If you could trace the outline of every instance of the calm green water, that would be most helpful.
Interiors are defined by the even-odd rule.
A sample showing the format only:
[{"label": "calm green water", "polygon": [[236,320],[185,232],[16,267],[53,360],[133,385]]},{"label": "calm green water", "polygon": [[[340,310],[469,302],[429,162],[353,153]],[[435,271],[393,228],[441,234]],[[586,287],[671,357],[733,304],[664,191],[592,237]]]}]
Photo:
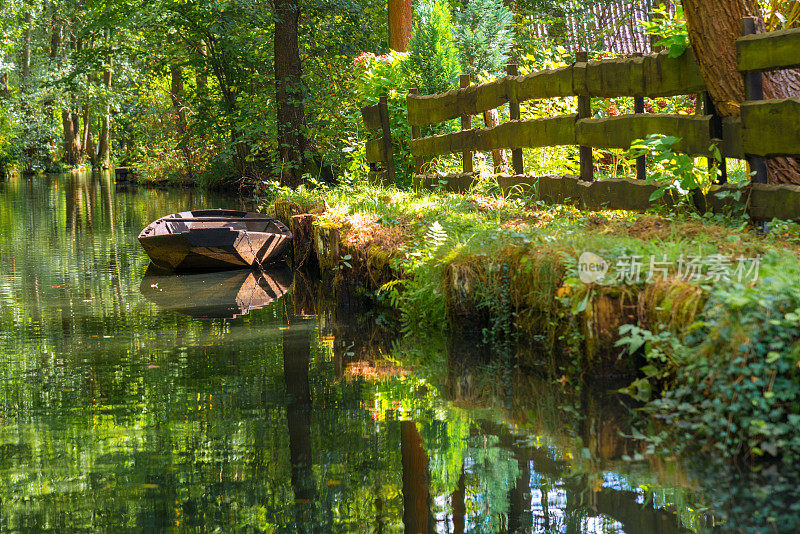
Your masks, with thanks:
[{"label": "calm green water", "polygon": [[[725,509],[731,490],[706,498],[703,486],[673,459],[641,458],[645,445],[621,438],[631,413],[620,400],[600,393],[564,393],[558,385],[485,363],[471,349],[431,339],[420,346],[392,341],[369,314],[350,316],[315,302],[313,285],[291,280],[291,273],[276,273],[268,280],[238,274],[181,278],[146,276],[148,261],[135,239],[142,227],[159,216],[188,208],[241,207],[237,201],[194,192],[118,188],[108,176],[70,175],[58,177],[10,178],[0,184],[0,531],[93,531],[436,532],[706,532],[719,523],[720,510],[706,510],[708,500]],[[705,479],[720,479],[743,490],[738,496],[762,510],[755,493],[769,487],[712,471]]]}]

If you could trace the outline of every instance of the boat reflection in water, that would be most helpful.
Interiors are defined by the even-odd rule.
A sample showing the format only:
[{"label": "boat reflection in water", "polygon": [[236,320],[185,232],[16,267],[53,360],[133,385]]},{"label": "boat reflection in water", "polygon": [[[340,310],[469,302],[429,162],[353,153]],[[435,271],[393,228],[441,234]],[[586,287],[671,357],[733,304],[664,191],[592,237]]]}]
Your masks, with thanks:
[{"label": "boat reflection in water", "polygon": [[265,306],[281,297],[288,291],[293,279],[291,270],[287,265],[276,266],[266,269],[247,269],[200,273],[182,274],[161,270],[151,264],[145,274],[140,285],[140,290],[144,297],[161,308],[185,315],[201,318],[233,318]]}]

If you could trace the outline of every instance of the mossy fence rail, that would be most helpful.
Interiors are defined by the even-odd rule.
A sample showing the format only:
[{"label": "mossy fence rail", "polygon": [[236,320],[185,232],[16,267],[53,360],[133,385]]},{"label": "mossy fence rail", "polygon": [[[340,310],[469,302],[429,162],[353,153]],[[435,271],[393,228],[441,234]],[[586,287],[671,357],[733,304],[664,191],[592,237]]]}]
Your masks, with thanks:
[{"label": "mossy fence rail", "polygon": [[[637,166],[637,179],[621,178],[594,180],[592,147],[628,149],[633,141],[657,133],[681,138],[674,149],[693,156],[710,156],[710,147],[715,144],[724,158],[747,159],[756,175],[749,191],[748,212],[753,219],[800,219],[800,186],[767,184],[764,158],[800,155],[800,99],[762,100],[761,72],[800,67],[800,28],[754,35],[753,20],[744,19],[744,36],[737,40],[738,68],[744,77],[748,100],[742,104],[740,118],[719,118],[705,92],[706,85],[691,49],[678,58],[670,58],[666,52],[651,55],[589,62],[583,53],[573,65],[518,76],[514,65],[509,66],[509,76],[485,84],[467,86],[442,94],[420,95],[413,90],[407,95],[408,119],[412,129],[411,153],[415,160],[417,184],[429,187],[444,181],[449,190],[465,190],[473,183],[472,152],[511,149],[514,174],[497,176],[503,190],[536,188],[539,198],[554,203],[578,201],[590,209],[607,208],[641,210],[651,206],[650,196],[658,186],[644,182],[645,170],[642,160]],[[581,176],[524,176],[522,149],[564,145],[579,145]],[[386,101],[361,109],[367,129],[382,130],[382,137],[366,142],[367,159],[372,169],[371,178],[386,183],[395,181]],[[696,115],[644,113],[644,98],[659,98],[692,94],[704,94],[702,110]],[[576,96],[578,103],[578,114],[521,120],[520,102]],[[592,118],[591,97],[633,97],[635,113],[603,118]],[[451,153],[463,153],[463,173],[443,177],[422,173],[424,160]],[[472,128],[471,117],[508,104],[510,121],[489,128]],[[421,137],[421,127],[461,118],[462,131]],[[707,195],[708,209],[720,210],[730,201]],[[728,189],[723,168],[721,183],[714,185],[713,190]]]}]

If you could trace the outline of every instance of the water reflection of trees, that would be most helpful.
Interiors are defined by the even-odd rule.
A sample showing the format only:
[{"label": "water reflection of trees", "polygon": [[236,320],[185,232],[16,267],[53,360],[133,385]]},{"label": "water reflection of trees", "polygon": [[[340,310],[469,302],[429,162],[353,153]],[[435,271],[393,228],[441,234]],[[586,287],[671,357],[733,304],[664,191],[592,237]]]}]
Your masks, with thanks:
[{"label": "water reflection of trees", "polygon": [[[299,287],[286,299],[234,319],[194,319],[162,310],[144,301],[137,289],[147,261],[133,238],[145,223],[188,202],[209,203],[190,192],[117,194],[108,178],[79,176],[63,179],[8,180],[0,185],[0,304],[0,531],[49,528],[53,530],[167,529],[299,532],[615,532],[704,532],[712,528],[683,470],[655,460],[627,463],[621,458],[644,453],[644,444],[619,436],[628,431],[629,407],[605,392],[611,385],[571,389],[539,376],[491,363],[469,343],[459,345],[439,338],[398,342],[380,315],[321,305],[314,287]],[[754,532],[772,516],[778,525],[794,526],[797,480],[781,469],[741,477],[717,466],[704,471],[692,466],[716,517]]]}]

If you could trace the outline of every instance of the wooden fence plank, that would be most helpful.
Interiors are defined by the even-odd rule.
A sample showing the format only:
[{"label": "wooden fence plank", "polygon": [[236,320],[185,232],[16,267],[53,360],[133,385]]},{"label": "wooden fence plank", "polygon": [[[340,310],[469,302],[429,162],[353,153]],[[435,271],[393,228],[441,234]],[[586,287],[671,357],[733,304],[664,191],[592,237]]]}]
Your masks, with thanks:
[{"label": "wooden fence plank", "polygon": [[383,137],[380,138],[366,141],[366,158],[368,163],[382,163],[387,161],[387,157]]},{"label": "wooden fence plank", "polygon": [[649,134],[659,134],[675,136],[681,138],[675,147],[677,151],[694,155],[708,155],[711,144],[710,127],[711,116],[693,116],[669,114],[649,114],[645,115],[627,115],[594,119],[582,119],[576,123],[576,140],[579,145],[603,148],[617,148],[628,149],[634,140],[646,138]]},{"label": "wooden fence plank", "polygon": [[507,92],[509,99],[519,103],[531,100],[547,99],[552,98],[574,96],[573,83],[573,67],[569,66],[556,69],[547,69],[526,75],[508,78],[506,82],[508,86]]},{"label": "wooden fence plank", "polygon": [[[512,168],[515,174],[524,174],[524,165],[523,152],[521,148],[512,149]],[[509,120],[514,121],[521,120],[521,110],[520,105],[515,99],[514,95],[510,95],[509,106]],[[518,76],[518,66],[515,64],[508,64],[506,68],[506,72],[509,77],[514,77]]]},{"label": "wooden fence plank", "polygon": [[[469,150],[462,152],[462,169],[464,173],[471,173],[474,171],[473,164],[473,152]],[[461,116],[461,130],[472,130],[472,120],[470,115],[466,114]],[[471,86],[471,76],[468,74],[462,74],[460,77],[460,86],[462,89]]]},{"label": "wooden fence plank", "polygon": [[782,30],[745,36],[738,39],[736,45],[738,53],[738,70],[743,72],[758,71],[764,71],[787,68],[800,67],[800,28]]},{"label": "wooden fence plank", "polygon": [[722,119],[722,137],[721,142],[718,146],[723,157],[742,159],[745,157],[742,146],[741,121],[740,117],[727,117]]},{"label": "wooden fence plank", "polygon": [[[576,204],[589,209],[619,209],[642,211],[655,204],[672,204],[671,198],[667,195],[652,203],[649,199],[658,186],[630,178],[620,178],[606,179],[589,182],[581,181],[578,176],[518,176],[501,175],[496,178],[500,187],[506,193],[535,194],[544,202],[556,204]],[[748,204],[748,212],[752,219],[761,221],[776,218],[786,220],[800,220],[800,186],[767,184],[753,184],[745,192]],[[427,188],[442,187],[447,191],[465,192],[477,181],[474,175],[458,174],[445,176],[433,175],[417,175],[414,179],[415,186]],[[709,210],[720,213],[728,211],[740,203],[730,198],[718,198],[715,193],[722,191],[737,191],[737,187],[730,184],[712,185],[711,191],[704,198]]]},{"label": "wooden fence plank", "polygon": [[692,49],[688,48],[679,58],[668,58],[668,51],[664,51],[657,54],[644,57],[645,94],[630,94],[630,96],[641,96],[653,98],[699,93],[706,90],[706,85]]},{"label": "wooden fence plank", "polygon": [[742,141],[743,152],[750,155],[766,157],[796,155],[800,154],[800,98],[794,97],[785,99],[761,101],[744,102],[741,107]]},{"label": "wooden fence plank", "polygon": [[361,110],[363,121],[367,129],[372,130],[381,130],[381,121],[380,117],[379,104],[368,106],[361,108]]},{"label": "wooden fence plank", "polygon": [[462,173],[460,174],[441,175],[433,174],[418,174],[413,177],[412,182],[415,187],[421,188],[432,189],[438,187],[443,187],[446,191],[458,192],[462,193],[468,191],[477,178],[473,173],[467,174]]},{"label": "wooden fence plank", "polygon": [[461,152],[468,150],[487,151],[504,148],[518,148],[552,146],[576,144],[574,134],[576,115],[568,115],[551,118],[521,121],[510,121],[489,129],[475,129],[411,140],[411,153],[415,157],[440,155]]},{"label": "wooden fence plank", "polygon": [[494,109],[510,101],[523,102],[530,100],[581,95],[604,97],[632,96],[661,97],[695,93],[705,91],[705,84],[693,54],[690,49],[679,58],[668,58],[667,52],[641,57],[587,62],[579,62],[574,65],[557,69],[540,71],[523,76],[507,76],[495,81],[433,95],[407,95],[409,123],[416,126],[424,126],[458,118],[464,115],[477,115],[487,110]]}]

